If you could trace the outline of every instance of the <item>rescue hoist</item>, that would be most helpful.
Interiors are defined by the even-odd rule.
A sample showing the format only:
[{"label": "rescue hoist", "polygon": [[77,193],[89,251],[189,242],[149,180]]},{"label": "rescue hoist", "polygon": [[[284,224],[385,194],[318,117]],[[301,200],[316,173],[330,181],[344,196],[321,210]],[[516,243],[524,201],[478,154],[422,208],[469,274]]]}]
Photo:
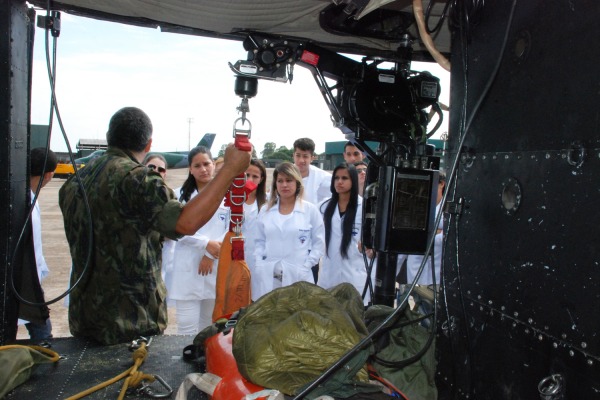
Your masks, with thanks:
[{"label": "rescue hoist", "polygon": [[[230,207],[230,214],[229,229],[222,243],[217,274],[215,307],[213,313],[213,322],[246,306],[251,303],[250,280],[250,270],[245,260],[244,247],[244,238],[242,234],[242,225],[244,221],[244,204],[249,194],[256,189],[256,184],[246,180],[246,174],[242,173],[232,181],[231,186],[225,198],[225,206]],[[239,76],[236,77],[235,90],[236,94],[242,98],[241,104],[237,109],[242,115],[234,121],[233,128],[234,145],[239,149],[245,151],[253,151],[249,140],[251,136],[251,122],[246,118],[246,114],[249,110],[248,99],[255,96],[257,92],[257,79]]]}]

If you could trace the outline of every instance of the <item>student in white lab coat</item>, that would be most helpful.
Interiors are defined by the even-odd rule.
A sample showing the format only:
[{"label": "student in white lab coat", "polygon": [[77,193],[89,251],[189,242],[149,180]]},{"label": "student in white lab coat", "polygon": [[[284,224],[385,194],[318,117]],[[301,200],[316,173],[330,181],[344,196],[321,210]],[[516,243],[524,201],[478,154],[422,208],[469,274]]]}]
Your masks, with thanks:
[{"label": "student in white lab coat", "polygon": [[[242,226],[242,232],[244,239],[244,253],[245,259],[252,276],[254,275],[255,263],[254,255],[255,245],[255,241],[257,234],[257,219],[262,206],[267,202],[266,187],[266,169],[262,161],[253,158],[250,165],[246,171],[246,179],[255,183],[257,186],[256,190],[249,194],[244,204],[244,220]],[[255,286],[255,280],[251,278],[251,284]],[[256,290],[253,287],[252,291]]]},{"label": "student in white lab coat", "polygon": [[[315,157],[315,144],[313,140],[309,138],[300,138],[295,141],[293,145],[293,155],[294,163],[300,172],[302,178],[303,192],[303,200],[307,201],[317,206],[322,201],[330,196],[330,192],[329,188],[331,180],[331,174],[311,164]],[[313,277],[313,282],[316,283],[318,278],[319,264],[317,263],[312,267]]]},{"label": "student in white lab coat", "polygon": [[[333,196],[322,202],[319,207],[324,219],[325,231],[326,252],[322,260],[317,284],[326,289],[333,287],[343,282],[351,283],[361,295],[367,280],[367,273],[363,256],[359,251],[359,244],[361,235],[362,219],[362,198],[358,193],[358,174],[354,165],[343,163],[334,168],[330,189]],[[371,300],[368,291],[363,301],[367,304]],[[372,283],[374,278],[374,267],[371,274]]]},{"label": "student in white lab coat", "polygon": [[[52,180],[57,164],[57,158],[54,152],[48,149],[40,147],[31,149],[30,154],[30,179],[31,201],[33,202],[37,189],[41,190],[46,184]],[[31,219],[35,261],[36,261],[37,273],[40,285],[49,273],[49,269],[43,254],[42,241],[41,214],[39,204],[36,198],[31,215]],[[44,323],[32,322],[19,319],[18,322],[19,325],[25,324],[32,341],[37,342],[45,341],[52,338],[52,325],[49,317]]]},{"label": "student in white lab coat", "polygon": [[302,177],[302,182],[304,190],[304,194],[303,199],[313,204],[317,205],[326,198],[330,196],[329,186],[331,178],[331,174],[311,164],[315,157],[315,144],[313,140],[309,138],[300,138],[295,141],[293,145],[293,152],[294,163],[298,168]]},{"label": "student in white lab coat", "polygon": [[[222,204],[210,220],[192,236],[185,236],[176,242],[172,264],[172,276],[168,280],[168,297],[175,302],[177,325],[177,333],[183,335],[194,335],[212,323],[212,317],[216,296],[216,279],[218,258],[222,240],[229,228],[229,209]],[[198,146],[191,150],[188,157],[189,169],[189,175],[182,187],[175,190],[181,203],[186,203],[200,192],[213,179],[214,165],[210,151],[205,146]]]},{"label": "student in white lab coat", "polygon": [[286,286],[301,281],[314,282],[311,267],[317,263],[324,253],[324,227],[322,217],[315,205],[302,200],[303,191],[302,178],[300,172],[296,166],[287,161],[278,165],[274,170],[271,194],[268,204],[260,211],[257,223],[257,234],[255,254],[255,269],[252,278],[254,282],[252,296],[254,300],[278,287]]}]

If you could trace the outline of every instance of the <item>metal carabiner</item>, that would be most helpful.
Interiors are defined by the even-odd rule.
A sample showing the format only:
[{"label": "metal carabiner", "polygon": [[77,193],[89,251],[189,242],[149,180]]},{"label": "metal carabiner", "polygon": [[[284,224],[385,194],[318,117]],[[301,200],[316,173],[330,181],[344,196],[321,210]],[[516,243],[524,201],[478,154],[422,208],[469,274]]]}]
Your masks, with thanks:
[{"label": "metal carabiner", "polygon": [[[246,134],[248,137],[250,140],[251,136],[252,125],[249,119],[240,117],[234,121],[233,128],[233,137],[235,138],[237,134]],[[236,128],[237,122],[241,120],[242,122],[242,126],[247,122],[250,128],[246,129],[240,129]]]},{"label": "metal carabiner", "polygon": [[241,233],[241,224],[236,224],[234,230],[234,234],[235,232],[237,236],[231,236],[230,238],[230,242],[232,245],[234,240],[245,242],[245,237],[241,236],[239,236]]},{"label": "metal carabiner", "polygon": [[149,384],[144,381],[142,381],[141,387],[136,390],[138,394],[144,396],[152,398],[166,398],[172,396],[173,390],[167,382],[163,378],[158,375],[153,375],[156,381],[158,381],[167,392],[156,392],[152,389],[151,384]]},{"label": "metal carabiner", "polygon": [[133,340],[129,346],[129,351],[134,351],[141,347],[142,342],[146,343],[146,347],[149,347],[151,344],[153,339],[152,337],[148,338],[141,336],[137,339]]},{"label": "metal carabiner", "polygon": [[553,374],[541,380],[538,385],[538,389],[540,396],[541,400],[564,400],[564,385],[565,387],[564,377],[560,374]]}]

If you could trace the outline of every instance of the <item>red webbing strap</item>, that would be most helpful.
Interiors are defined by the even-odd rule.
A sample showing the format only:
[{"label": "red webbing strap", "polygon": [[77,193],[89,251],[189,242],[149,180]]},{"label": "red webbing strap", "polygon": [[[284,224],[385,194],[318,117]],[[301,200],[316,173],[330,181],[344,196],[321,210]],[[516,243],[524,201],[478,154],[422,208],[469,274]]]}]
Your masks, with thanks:
[{"label": "red webbing strap", "polygon": [[232,261],[244,261],[245,259],[244,248],[244,239],[241,237],[232,237],[231,239],[231,243],[232,247],[231,254]]},{"label": "red webbing strap", "polygon": [[249,140],[249,138],[247,134],[242,134],[236,133],[235,135],[235,139],[234,144],[239,150],[246,151],[252,151],[252,146]]},{"label": "red webbing strap", "polygon": [[239,234],[239,230],[243,221],[243,205],[246,198],[245,186],[246,182],[245,175],[244,173],[233,180],[230,188],[225,197],[225,206],[229,207],[231,211],[229,230]]},{"label": "red webbing strap", "polygon": [[[228,206],[231,210],[229,231],[236,233],[239,238],[232,238],[232,260],[244,260],[244,242],[241,236],[241,229],[244,218],[243,206],[249,193],[256,189],[257,185],[252,182],[246,181],[245,172],[234,179],[230,188],[225,198],[225,206]],[[235,134],[235,138],[234,145],[240,150],[247,151],[251,151],[252,147],[248,139],[248,135],[242,134]]]}]

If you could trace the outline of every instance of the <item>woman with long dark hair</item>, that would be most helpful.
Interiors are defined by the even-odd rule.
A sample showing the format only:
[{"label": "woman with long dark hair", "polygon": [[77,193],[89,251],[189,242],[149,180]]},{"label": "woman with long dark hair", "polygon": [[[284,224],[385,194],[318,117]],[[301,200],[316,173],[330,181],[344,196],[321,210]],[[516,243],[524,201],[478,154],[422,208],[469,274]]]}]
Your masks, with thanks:
[{"label": "woman with long dark hair", "polygon": [[249,166],[246,171],[246,179],[254,182],[257,186],[256,190],[250,193],[246,200],[245,204],[256,204],[258,207],[258,211],[267,201],[266,183],[267,181],[266,176],[267,172],[264,163],[260,160],[256,159],[252,159]]},{"label": "woman with long dark hair", "polygon": [[324,247],[324,241],[323,220],[316,206],[302,199],[303,191],[302,177],[298,167],[288,162],[284,162],[275,167],[269,201],[260,211],[257,223],[257,231],[255,255],[255,267],[252,278],[253,284],[252,296],[254,300],[276,288],[290,285],[300,281],[314,282],[311,266],[317,264],[323,253]]},{"label": "woman with long dark hair", "polygon": [[[229,208],[221,204],[211,219],[192,236],[184,236],[175,245],[172,270],[172,276],[169,281],[168,294],[169,299],[174,300],[176,308],[177,334],[195,334],[211,324],[216,295],[216,280],[218,259],[222,240],[228,229],[229,219]],[[214,163],[209,149],[203,146],[198,146],[191,150],[188,157],[189,173],[187,178],[182,187],[175,190],[175,194],[179,197],[179,201],[185,204],[204,189],[213,178],[214,170]]]},{"label": "woman with long dark hair", "polygon": [[[361,235],[362,209],[362,198],[358,193],[358,174],[354,165],[343,163],[334,168],[330,188],[332,197],[322,202],[319,207],[324,219],[326,251],[322,261],[317,285],[327,289],[343,282],[352,283],[362,295],[367,278],[367,274],[363,256],[359,251],[359,243]],[[366,304],[371,300],[367,292],[364,303]]]},{"label": "woman with long dark hair", "polygon": [[[244,221],[242,225],[242,232],[244,239],[244,248],[245,260],[252,275],[254,273],[255,265],[254,253],[255,249],[255,242],[257,235],[257,220],[261,207],[267,202],[266,187],[266,168],[262,161],[253,158],[250,165],[246,171],[246,179],[256,184],[257,186],[256,190],[252,192],[248,195],[244,204]],[[251,278],[251,283],[255,286],[255,280]]]}]

